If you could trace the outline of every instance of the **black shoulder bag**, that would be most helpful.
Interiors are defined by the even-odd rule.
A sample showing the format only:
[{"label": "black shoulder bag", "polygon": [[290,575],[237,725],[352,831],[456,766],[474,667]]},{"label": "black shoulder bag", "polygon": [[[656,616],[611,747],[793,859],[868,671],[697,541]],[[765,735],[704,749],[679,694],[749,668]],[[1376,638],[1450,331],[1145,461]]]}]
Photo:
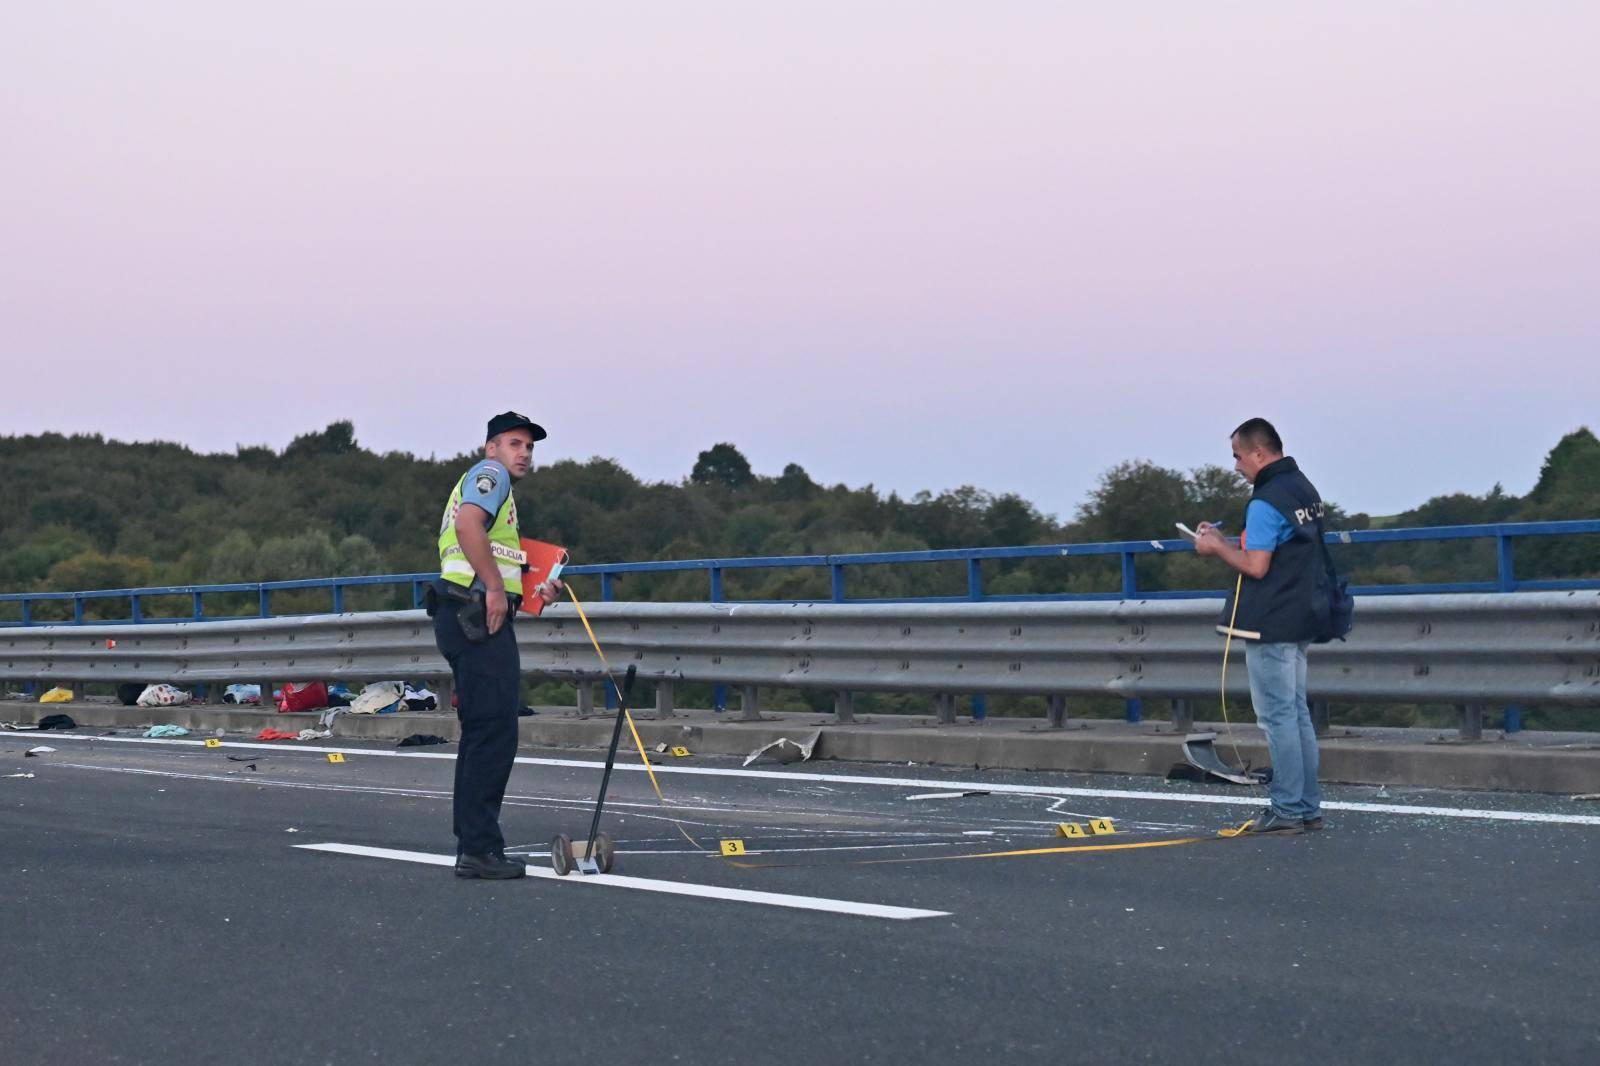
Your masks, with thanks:
[{"label": "black shoulder bag", "polygon": [[1315,581],[1312,609],[1316,624],[1316,633],[1312,643],[1327,643],[1335,639],[1343,640],[1353,627],[1354,599],[1348,590],[1348,580],[1337,573],[1327,546],[1322,521],[1319,515],[1316,522],[1316,536],[1320,547],[1323,566]]}]

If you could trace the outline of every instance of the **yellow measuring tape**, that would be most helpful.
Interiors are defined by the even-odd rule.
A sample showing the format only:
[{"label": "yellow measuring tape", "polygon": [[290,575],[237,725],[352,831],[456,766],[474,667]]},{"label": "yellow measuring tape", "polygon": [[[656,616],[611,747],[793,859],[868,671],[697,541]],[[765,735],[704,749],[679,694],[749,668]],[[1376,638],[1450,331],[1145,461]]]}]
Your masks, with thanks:
[{"label": "yellow measuring tape", "polygon": [[[1249,823],[1237,827],[1218,830],[1215,836],[1192,836],[1150,841],[995,851],[954,855],[922,856],[805,863],[749,863],[737,861],[703,847],[676,819],[667,818],[696,849],[719,857],[729,865],[746,870],[825,865],[865,865],[892,864],[1133,850],[1194,844],[1240,836]],[[612,670],[579,598],[567,582],[566,589],[612,688],[621,695]],[[670,806],[659,784],[629,709],[624,704],[621,709],[659,803],[664,807]],[[1225,697],[1227,649],[1225,645],[1224,666],[1224,701]],[[1235,614],[1238,607],[1235,594]]]},{"label": "yellow measuring tape", "polygon": [[[580,600],[567,581],[566,590],[577,612],[609,682],[620,699],[622,693]],[[662,807],[670,806],[659,783],[629,709],[624,703],[621,708],[640,757],[659,802]],[[707,851],[678,821],[668,815],[668,819],[683,836],[698,850]]]}]

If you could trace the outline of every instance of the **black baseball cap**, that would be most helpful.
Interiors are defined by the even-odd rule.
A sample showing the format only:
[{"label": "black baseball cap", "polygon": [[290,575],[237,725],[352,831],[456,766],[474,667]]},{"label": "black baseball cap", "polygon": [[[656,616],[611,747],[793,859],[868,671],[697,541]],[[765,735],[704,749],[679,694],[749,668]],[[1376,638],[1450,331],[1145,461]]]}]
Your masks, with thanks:
[{"label": "black baseball cap", "polygon": [[490,440],[502,433],[519,428],[526,428],[531,432],[533,441],[539,441],[547,438],[547,432],[540,426],[521,414],[509,411],[492,417],[488,422],[486,440]]}]

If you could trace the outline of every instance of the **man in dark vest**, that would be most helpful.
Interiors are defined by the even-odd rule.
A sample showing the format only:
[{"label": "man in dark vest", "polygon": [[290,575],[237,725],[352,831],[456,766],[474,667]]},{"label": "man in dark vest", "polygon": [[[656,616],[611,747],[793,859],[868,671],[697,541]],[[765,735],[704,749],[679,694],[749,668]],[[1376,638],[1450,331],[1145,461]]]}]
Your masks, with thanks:
[{"label": "man in dark vest", "polygon": [[1320,540],[1321,498],[1292,457],[1284,456],[1280,435],[1266,419],[1252,418],[1240,425],[1230,437],[1236,470],[1254,486],[1238,547],[1209,522],[1199,525],[1196,552],[1219,557],[1242,576],[1225,604],[1218,632],[1244,641],[1252,701],[1257,721],[1265,733],[1271,760],[1270,807],[1250,824],[1255,833],[1298,833],[1322,828],[1321,797],[1317,781],[1319,753],[1306,694],[1307,648],[1318,632],[1313,607],[1317,576],[1322,560]]}]

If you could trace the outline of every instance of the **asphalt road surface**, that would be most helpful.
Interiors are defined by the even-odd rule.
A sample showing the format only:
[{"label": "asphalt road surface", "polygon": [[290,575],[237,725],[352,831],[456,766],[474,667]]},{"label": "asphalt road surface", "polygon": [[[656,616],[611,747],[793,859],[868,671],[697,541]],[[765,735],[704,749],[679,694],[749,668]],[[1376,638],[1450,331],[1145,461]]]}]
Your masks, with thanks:
[{"label": "asphalt road surface", "polygon": [[[740,766],[737,760],[662,756],[663,809],[634,757],[615,777],[606,823],[620,850],[612,876],[555,878],[549,871],[550,836],[585,832],[600,772],[593,752],[524,751],[512,779],[502,824],[535,876],[496,884],[453,877],[449,795],[454,746],[393,751],[338,742],[203,745],[78,734],[0,734],[0,1061],[32,1062],[996,1062],[1600,1062],[1600,808],[1537,796],[1333,788],[1326,831],[1289,838],[1221,838],[1260,805],[1246,790],[1091,775],[1001,773],[830,763]],[[720,841],[742,841],[745,857],[724,859]],[[1058,823],[1083,826],[1081,838],[1058,836]]]}]

